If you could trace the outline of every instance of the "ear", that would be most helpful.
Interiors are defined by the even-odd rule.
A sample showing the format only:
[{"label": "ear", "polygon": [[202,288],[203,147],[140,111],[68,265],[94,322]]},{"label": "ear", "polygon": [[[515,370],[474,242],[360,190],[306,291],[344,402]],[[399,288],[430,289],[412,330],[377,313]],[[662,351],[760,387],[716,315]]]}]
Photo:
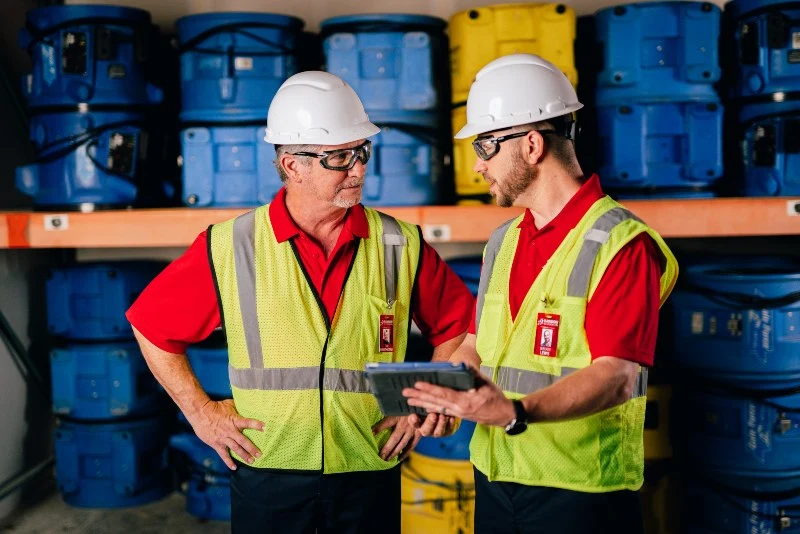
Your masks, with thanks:
[{"label": "ear", "polygon": [[545,155],[545,143],[543,135],[537,131],[532,130],[525,136],[521,147],[523,158],[532,165],[540,164]]},{"label": "ear", "polygon": [[280,163],[290,180],[295,183],[302,183],[302,174],[299,169],[302,164],[296,157],[287,153],[281,155]]}]

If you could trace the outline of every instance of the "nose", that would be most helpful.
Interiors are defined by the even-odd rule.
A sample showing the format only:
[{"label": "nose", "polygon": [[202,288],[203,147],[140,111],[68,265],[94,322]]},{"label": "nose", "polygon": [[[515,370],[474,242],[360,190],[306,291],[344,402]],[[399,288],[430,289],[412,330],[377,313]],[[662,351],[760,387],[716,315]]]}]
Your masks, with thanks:
[{"label": "nose", "polygon": [[473,167],[473,171],[476,173],[482,173],[486,171],[488,169],[487,162],[476,156],[476,161],[474,166]]},{"label": "nose", "polygon": [[362,163],[360,159],[356,159],[355,165],[349,170],[348,175],[351,176],[362,178],[366,175],[366,164]]}]

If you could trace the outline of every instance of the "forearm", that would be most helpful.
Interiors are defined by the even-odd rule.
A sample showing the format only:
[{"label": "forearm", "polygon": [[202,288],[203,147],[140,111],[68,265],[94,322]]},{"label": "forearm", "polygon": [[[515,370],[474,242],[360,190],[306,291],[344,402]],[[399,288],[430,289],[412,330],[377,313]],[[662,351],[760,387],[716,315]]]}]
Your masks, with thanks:
[{"label": "forearm", "polygon": [[164,351],[153,344],[134,328],[133,330],[147,364],[156,379],[164,388],[172,399],[178,406],[187,418],[191,419],[210,399],[201,386],[189,364],[186,354],[176,354]]},{"label": "forearm", "polygon": [[551,422],[584,417],[619,405],[630,399],[639,370],[638,364],[612,357],[597,358],[592,365],[558,381],[554,384],[528,395],[522,400],[531,422]]},{"label": "forearm", "polygon": [[432,357],[432,361],[439,362],[450,360],[455,351],[459,348],[466,334],[462,334],[442,343],[434,348]]},{"label": "forearm", "polygon": [[461,344],[452,354],[448,360],[454,363],[465,363],[469,366],[477,370],[480,369],[481,360],[475,348],[475,343],[476,337],[472,334],[467,334]]}]

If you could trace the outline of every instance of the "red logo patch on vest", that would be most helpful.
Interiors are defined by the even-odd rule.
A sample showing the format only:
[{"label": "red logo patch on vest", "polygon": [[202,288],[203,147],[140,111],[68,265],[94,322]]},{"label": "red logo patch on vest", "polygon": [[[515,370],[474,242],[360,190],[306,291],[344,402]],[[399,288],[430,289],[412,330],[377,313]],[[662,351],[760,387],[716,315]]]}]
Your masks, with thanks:
[{"label": "red logo patch on vest", "polygon": [[534,354],[549,357],[555,357],[557,353],[558,334],[560,322],[560,315],[543,313],[539,313],[537,319],[536,333],[534,343]]}]

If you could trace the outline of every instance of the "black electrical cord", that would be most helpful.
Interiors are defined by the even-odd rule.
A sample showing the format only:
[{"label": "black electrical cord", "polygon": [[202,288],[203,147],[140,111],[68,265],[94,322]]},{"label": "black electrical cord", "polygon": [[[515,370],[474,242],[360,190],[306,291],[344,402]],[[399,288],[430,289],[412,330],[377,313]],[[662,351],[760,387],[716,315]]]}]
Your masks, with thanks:
[{"label": "black electrical cord", "polygon": [[4,313],[0,310],[0,334],[10,353],[25,380],[30,386],[31,382],[39,391],[49,404],[51,401],[51,396],[49,388],[30,356],[24,345],[14,331],[7,319]]},{"label": "black electrical cord", "polygon": [[0,501],[32,481],[42,472],[53,465],[55,460],[54,456],[50,456],[38,464],[30,468],[11,476],[0,484]]}]

